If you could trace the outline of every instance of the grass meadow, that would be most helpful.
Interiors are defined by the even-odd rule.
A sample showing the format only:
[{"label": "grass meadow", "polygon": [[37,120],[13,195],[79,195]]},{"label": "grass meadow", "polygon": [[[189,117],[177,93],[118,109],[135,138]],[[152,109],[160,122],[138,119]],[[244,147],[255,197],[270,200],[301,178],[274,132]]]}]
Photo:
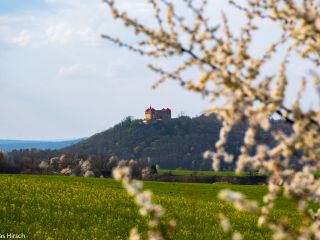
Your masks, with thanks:
[{"label": "grass meadow", "polygon": [[[140,232],[146,231],[146,220],[138,215],[138,210],[132,199],[123,189],[121,184],[111,179],[93,179],[78,177],[71,177],[24,175],[0,175],[1,192],[0,197],[0,234],[9,233],[24,233],[28,239],[128,239],[128,233],[132,227],[138,226]],[[266,186],[260,185],[251,186],[223,184],[225,183],[207,184],[179,183],[145,182],[145,188],[154,191],[153,200],[163,206],[166,211],[165,218],[177,220],[177,227],[173,233],[173,239],[226,239],[224,234],[218,223],[218,213],[223,213],[230,218],[233,229],[244,233],[244,239],[269,239],[271,233],[266,229],[261,229],[256,226],[257,217],[250,213],[236,211],[228,204],[217,199],[217,193],[222,189],[227,188],[246,193],[250,199],[256,199],[260,202],[267,190]],[[290,224],[290,228],[297,228],[301,219],[299,213],[295,212],[292,202],[285,199],[279,199],[276,203],[276,208],[271,215],[274,220],[284,216],[288,217]]]}]

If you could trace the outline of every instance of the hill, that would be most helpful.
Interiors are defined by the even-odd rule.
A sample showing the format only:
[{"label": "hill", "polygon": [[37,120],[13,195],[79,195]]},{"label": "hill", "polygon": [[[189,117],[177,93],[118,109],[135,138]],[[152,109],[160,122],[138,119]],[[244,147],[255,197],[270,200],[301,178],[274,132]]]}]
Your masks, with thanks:
[{"label": "hill", "polygon": [[40,141],[20,140],[0,140],[0,150],[5,151],[9,151],[23,149],[33,149],[31,148],[38,149],[49,149],[53,150],[57,149],[61,149],[73,144],[75,144],[85,139],[83,138],[79,139],[68,140],[62,141],[63,140],[52,141]]},{"label": "hill", "polygon": [[[209,170],[211,167],[211,161],[202,158],[203,152],[209,149],[214,150],[214,144],[218,140],[221,123],[214,115],[208,117],[203,116],[192,118],[184,116],[174,119],[163,121],[156,121],[145,124],[142,120],[134,120],[127,118],[120,123],[106,131],[97,134],[85,140],[61,150],[63,152],[88,155],[93,154],[99,156],[110,156],[114,155],[122,159],[134,159],[145,163],[154,164],[159,164],[161,168],[174,169],[179,168],[195,170]],[[239,154],[239,149],[243,142],[243,137],[247,124],[244,122],[234,127],[228,137],[228,141],[225,149],[236,156]],[[256,139],[258,142],[272,145],[273,143],[270,133],[259,130]],[[272,129],[279,128],[286,128],[290,131],[290,127],[282,121],[271,120]],[[223,170],[232,169],[234,165],[224,165]]]}]

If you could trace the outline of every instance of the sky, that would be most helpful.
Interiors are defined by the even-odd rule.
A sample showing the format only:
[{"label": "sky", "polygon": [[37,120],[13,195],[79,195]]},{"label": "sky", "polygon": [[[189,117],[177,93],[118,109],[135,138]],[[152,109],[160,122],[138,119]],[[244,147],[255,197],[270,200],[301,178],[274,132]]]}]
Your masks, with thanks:
[{"label": "sky", "polygon": [[[0,139],[14,139],[37,140],[66,139],[86,137],[105,130],[129,116],[139,119],[143,118],[144,110],[151,105],[156,108],[172,108],[173,118],[183,114],[193,117],[199,115],[210,106],[207,100],[196,94],[188,92],[180,88],[178,84],[172,81],[166,82],[155,90],[151,89],[152,84],[157,80],[157,76],[147,70],[148,60],[118,47],[100,37],[104,33],[130,39],[131,34],[111,18],[108,8],[101,0],[0,0]],[[151,18],[151,14],[144,0],[122,0],[121,8],[129,11],[147,21]],[[305,71],[302,64],[293,62],[295,66],[290,74],[295,77]],[[257,44],[263,44],[264,39],[273,39],[270,26],[266,26],[264,31],[268,32]],[[234,19],[234,26],[238,24],[237,15],[227,11]],[[310,101],[306,101],[306,105],[311,105]],[[295,89],[294,84],[290,91]]]},{"label": "sky", "polygon": [[[207,103],[199,96],[180,89],[176,83],[172,82],[165,83],[156,90],[151,90],[151,86],[155,81],[157,76],[149,72],[146,67],[147,61],[138,56],[117,47],[100,37],[101,33],[118,33],[119,29],[111,18],[108,8],[99,0],[86,1],[64,0],[1,0],[0,5],[0,110],[1,114],[0,139],[68,139],[89,136],[113,126],[128,116],[140,119],[144,117],[144,110],[151,105],[156,108],[168,107],[172,109],[173,116],[177,116],[183,113],[192,116],[200,115]],[[140,0],[133,3],[123,6],[136,12],[144,14],[144,7]],[[126,30],[119,33],[126,37]]]}]

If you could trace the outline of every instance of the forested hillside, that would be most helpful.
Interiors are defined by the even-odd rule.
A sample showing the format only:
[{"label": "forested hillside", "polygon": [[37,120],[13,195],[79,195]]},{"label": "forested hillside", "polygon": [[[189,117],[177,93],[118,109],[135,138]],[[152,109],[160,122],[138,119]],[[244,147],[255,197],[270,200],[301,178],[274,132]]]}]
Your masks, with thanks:
[{"label": "forested hillside", "polygon": [[[211,161],[203,159],[202,155],[205,150],[214,149],[214,144],[218,139],[221,123],[213,116],[208,117],[202,116],[194,118],[183,116],[178,118],[165,121],[159,121],[151,122],[146,124],[141,120],[134,120],[128,118],[106,131],[95,135],[81,142],[63,149],[62,152],[85,155],[110,156],[114,155],[122,159],[133,159],[152,164],[158,164],[162,168],[168,168],[173,169],[180,168],[196,170],[208,170],[211,166]],[[243,140],[244,131],[246,127],[246,122],[236,126],[229,135],[226,150],[235,155],[239,155],[239,150]],[[269,144],[273,144],[270,134],[260,130],[255,140]],[[271,121],[272,128],[284,128],[291,129],[281,121],[275,121]],[[232,165],[224,165],[223,169],[229,169],[233,167]]]}]

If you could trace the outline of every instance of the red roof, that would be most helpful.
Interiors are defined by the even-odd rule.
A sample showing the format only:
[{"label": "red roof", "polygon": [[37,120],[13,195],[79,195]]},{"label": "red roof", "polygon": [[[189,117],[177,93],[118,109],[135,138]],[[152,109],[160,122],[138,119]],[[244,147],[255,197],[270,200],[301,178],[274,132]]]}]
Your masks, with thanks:
[{"label": "red roof", "polygon": [[164,108],[160,109],[162,110],[157,110],[153,108],[151,106],[145,110],[146,114],[148,112],[158,111],[165,112],[171,112],[171,109],[167,108],[166,109]]}]

